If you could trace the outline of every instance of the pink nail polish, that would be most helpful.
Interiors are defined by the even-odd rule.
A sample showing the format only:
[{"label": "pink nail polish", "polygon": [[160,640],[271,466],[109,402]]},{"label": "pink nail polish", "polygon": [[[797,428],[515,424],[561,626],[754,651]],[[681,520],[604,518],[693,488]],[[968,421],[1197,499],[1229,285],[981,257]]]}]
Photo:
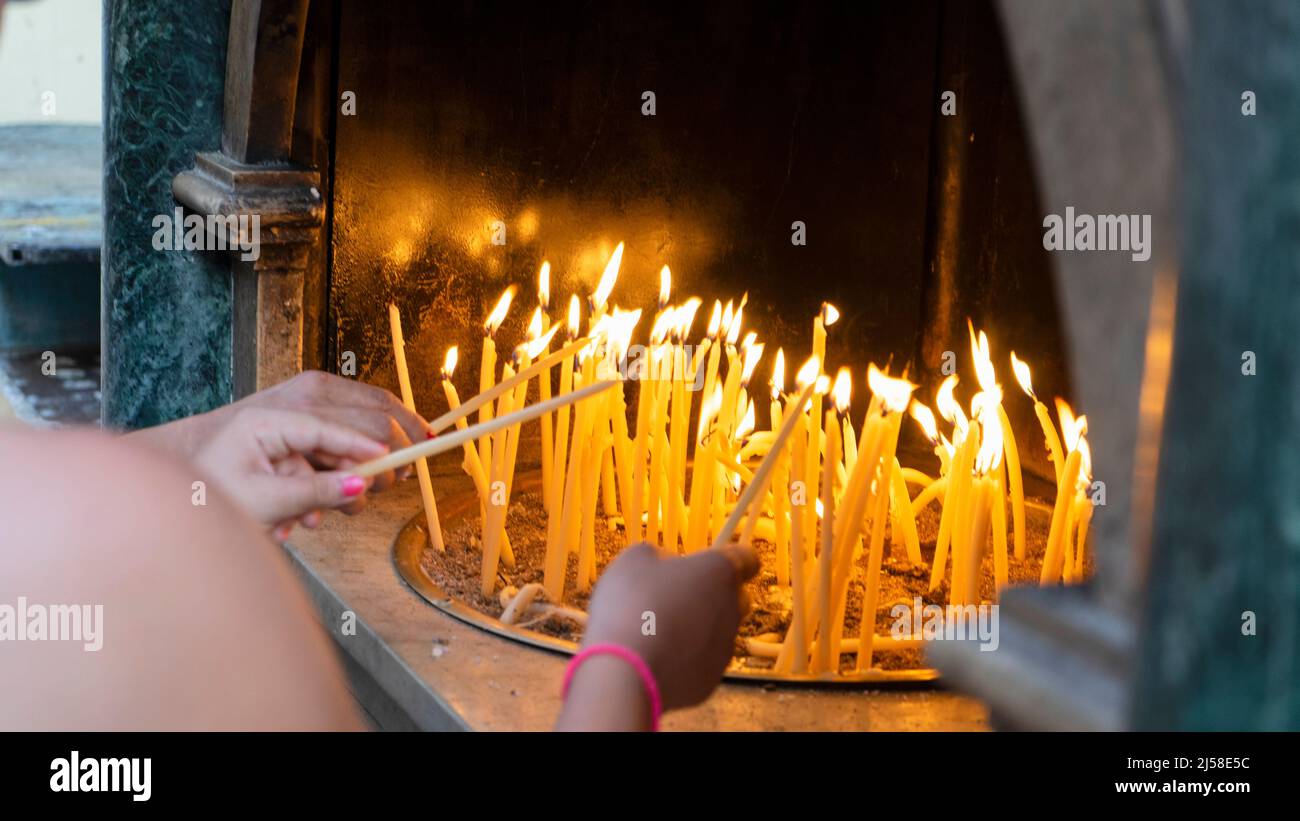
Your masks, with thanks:
[{"label": "pink nail polish", "polygon": [[349,497],[353,497],[361,494],[365,488],[365,481],[362,477],[356,476],[347,476],[342,483],[342,491],[344,496]]}]

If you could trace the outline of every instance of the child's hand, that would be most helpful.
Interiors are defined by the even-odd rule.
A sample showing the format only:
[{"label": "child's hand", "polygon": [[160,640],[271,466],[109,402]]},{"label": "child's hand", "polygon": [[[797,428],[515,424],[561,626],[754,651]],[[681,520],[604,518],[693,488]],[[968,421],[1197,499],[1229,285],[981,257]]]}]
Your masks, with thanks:
[{"label": "child's hand", "polygon": [[[743,601],[741,585],[757,573],[759,562],[753,551],[735,544],[719,550],[705,550],[685,558],[673,557],[645,543],[624,550],[604,572],[593,594],[583,646],[614,643],[636,652],[653,671],[666,710],[702,702],[715,688],[731,658],[739,622],[749,603]],[[644,707],[646,703],[639,678],[626,662],[610,657],[596,656],[583,663],[575,675],[560,724],[564,729],[631,728],[626,717],[610,714],[621,709],[620,702]]]},{"label": "child's hand", "polygon": [[[269,527],[277,526],[279,537],[287,537],[287,528],[300,519],[310,527],[320,522],[320,510],[348,506],[354,510],[371,481],[349,474],[347,467],[384,455],[388,447],[353,430],[305,413],[265,408],[239,408],[197,453],[193,462],[258,521]],[[336,470],[318,471],[312,464],[330,464]]]}]

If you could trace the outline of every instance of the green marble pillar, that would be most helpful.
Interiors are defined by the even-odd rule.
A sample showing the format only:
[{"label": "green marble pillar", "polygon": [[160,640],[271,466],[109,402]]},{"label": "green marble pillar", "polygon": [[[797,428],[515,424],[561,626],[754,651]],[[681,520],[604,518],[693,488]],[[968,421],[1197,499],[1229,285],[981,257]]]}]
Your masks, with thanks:
[{"label": "green marble pillar", "polygon": [[172,180],[177,173],[193,166],[196,151],[220,149],[225,58],[230,14],[230,0],[104,0],[104,244],[102,258],[102,323],[103,421],[106,426],[136,429],[203,411],[231,400],[231,287],[229,262],[224,254],[153,250],[153,217],[173,212]]},{"label": "green marble pillar", "polygon": [[[1135,697],[1134,726],[1144,729],[1300,729],[1300,194],[1300,6],[1289,0],[1262,0],[1245,9],[1235,4],[1198,0],[1190,4],[1192,43],[1188,51],[1187,102],[1183,125],[1183,246],[1172,373],[1159,472],[1155,535]],[[1243,117],[1243,92],[1254,92],[1258,114]],[[1255,375],[1242,374],[1246,351],[1254,354]]]}]

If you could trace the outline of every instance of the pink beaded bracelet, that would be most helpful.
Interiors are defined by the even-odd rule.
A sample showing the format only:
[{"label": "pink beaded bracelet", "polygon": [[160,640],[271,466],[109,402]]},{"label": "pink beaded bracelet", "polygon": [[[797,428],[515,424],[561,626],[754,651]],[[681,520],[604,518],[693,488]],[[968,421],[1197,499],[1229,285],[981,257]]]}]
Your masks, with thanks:
[{"label": "pink beaded bracelet", "polygon": [[662,700],[656,680],[648,665],[638,654],[623,646],[611,643],[604,643],[585,648],[576,654],[567,665],[562,687],[562,700],[566,699],[574,676],[578,668],[591,657],[604,654],[612,655],[624,661],[633,667],[640,677],[650,703],[652,713],[651,732],[658,731],[662,712]]}]

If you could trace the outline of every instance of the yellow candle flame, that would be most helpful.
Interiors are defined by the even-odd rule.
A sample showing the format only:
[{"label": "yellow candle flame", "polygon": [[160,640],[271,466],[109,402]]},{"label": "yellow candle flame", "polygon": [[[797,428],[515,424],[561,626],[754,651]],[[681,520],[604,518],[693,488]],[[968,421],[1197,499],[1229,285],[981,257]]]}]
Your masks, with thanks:
[{"label": "yellow candle flame", "polygon": [[642,315],[642,310],[624,311],[615,307],[608,329],[608,343],[612,352],[616,359],[620,360],[625,356],[630,345],[635,328]]},{"label": "yellow candle flame", "polygon": [[975,468],[976,472],[983,474],[990,472],[999,466],[1004,446],[1002,429],[997,410],[997,403],[989,401],[984,401],[979,419],[981,439],[980,447],[976,455]]},{"label": "yellow candle flame", "polygon": [[744,336],[740,343],[740,348],[742,351],[746,351],[755,344],[757,337],[757,332],[751,331]]},{"label": "yellow candle flame", "polygon": [[446,351],[444,362],[441,372],[443,380],[449,380],[452,378],[458,362],[458,346],[452,346]]},{"label": "yellow candle flame", "polygon": [[764,344],[753,344],[745,349],[742,371],[741,385],[747,387],[752,377],[754,371],[762,355],[764,348]]},{"label": "yellow candle flame", "polygon": [[907,408],[912,392],[918,387],[905,379],[890,377],[878,369],[875,365],[871,364],[868,371],[868,385],[874,396],[880,397],[884,409],[889,412],[901,412]]},{"label": "yellow candle flame", "polygon": [[721,333],[725,335],[729,332],[734,316],[734,302],[730,299],[723,310],[720,329]]},{"label": "yellow candle flame", "polygon": [[776,400],[784,390],[785,378],[784,370],[785,369],[783,349],[779,348],[776,354],[770,381],[771,389],[771,399]]},{"label": "yellow candle flame", "polygon": [[840,317],[840,312],[835,306],[828,302],[823,302],[821,306],[821,316],[823,323],[823,327],[828,327],[836,322]]},{"label": "yellow candle flame", "polygon": [[796,383],[801,389],[814,382],[820,373],[821,363],[818,356],[812,356],[801,366],[796,375]]},{"label": "yellow candle flame", "polygon": [[551,267],[549,261],[543,261],[540,268],[538,276],[538,296],[539,306],[544,310],[549,309],[550,303],[550,275]]},{"label": "yellow candle flame", "polygon": [[671,292],[671,272],[668,265],[664,265],[660,272],[660,284],[658,305],[660,310],[666,307],[669,303]]},{"label": "yellow candle flame", "polygon": [[1061,426],[1062,440],[1066,448],[1067,453],[1077,448],[1081,432],[1078,423],[1069,404],[1058,396],[1055,402]]},{"label": "yellow candle flame", "polygon": [[701,407],[697,430],[697,441],[703,441],[713,419],[718,413],[722,404],[722,389],[720,385],[715,385],[714,391],[703,403]]},{"label": "yellow candle flame", "polygon": [[996,373],[991,358],[989,341],[985,332],[981,330],[977,334],[970,319],[968,317],[968,329],[970,336],[972,355],[978,382],[982,390],[991,397],[995,395],[1000,402],[1000,391],[996,379]]},{"label": "yellow candle flame", "polygon": [[484,323],[485,334],[490,337],[494,336],[507,315],[511,303],[517,290],[517,286],[511,285],[503,292],[496,305]]},{"label": "yellow candle flame", "polygon": [[817,379],[815,389],[814,389],[816,393],[824,395],[830,391],[832,384],[830,377],[825,374],[820,374]]},{"label": "yellow candle flame", "polygon": [[832,391],[834,398],[836,410],[841,414],[846,413],[850,407],[852,378],[850,370],[846,367],[841,367],[837,373]]},{"label": "yellow candle flame", "polygon": [[624,243],[620,242],[607,263],[595,292],[592,296],[592,304],[594,309],[599,310],[605,306],[617,280],[624,250]]},{"label": "yellow candle flame", "polygon": [[543,312],[540,306],[535,309],[531,317],[527,331],[527,340],[532,341],[536,340],[541,336],[543,328]]},{"label": "yellow candle flame", "polygon": [[651,330],[650,337],[650,341],[653,346],[657,346],[663,343],[664,341],[673,330],[676,319],[676,311],[672,308],[667,308],[659,313]]},{"label": "yellow candle flame", "polygon": [[675,310],[675,325],[674,330],[677,341],[684,341],[688,336],[702,301],[697,297],[691,297],[682,305]]},{"label": "yellow candle flame", "polygon": [[568,312],[567,327],[567,333],[570,340],[577,338],[580,327],[580,302],[576,294],[571,296]]},{"label": "yellow candle flame", "polygon": [[746,409],[742,418],[735,431],[735,439],[741,439],[747,437],[754,430],[756,423],[756,416],[754,403],[752,399],[748,401]]},{"label": "yellow candle flame", "polygon": [[1037,399],[1032,386],[1030,369],[1027,363],[1017,358],[1013,350],[1010,357],[1012,369],[1019,384],[1024,392],[1031,398],[1037,401]]},{"label": "yellow candle flame", "polygon": [[966,417],[954,395],[955,388],[958,383],[958,378],[955,374],[947,377],[940,386],[936,394],[936,405],[942,417],[954,426],[957,438],[964,438],[968,424]]},{"label": "yellow candle flame", "polygon": [[925,436],[933,443],[937,444],[939,440],[936,418],[929,407],[914,399],[909,406],[909,413],[922,429]]},{"label": "yellow candle flame", "polygon": [[536,359],[547,349],[559,329],[559,325],[554,325],[545,332],[534,338],[530,339],[526,346],[526,354],[529,359]]},{"label": "yellow candle flame", "polygon": [[726,343],[729,345],[735,345],[738,339],[742,325],[743,303],[735,312],[729,325],[726,337]]},{"label": "yellow candle flame", "polygon": [[982,419],[984,415],[986,408],[992,407],[995,413],[997,408],[1001,402],[1002,395],[1001,389],[995,387],[994,392],[984,391],[979,391],[972,397],[971,404],[971,418]]},{"label": "yellow candle flame", "polygon": [[719,334],[723,317],[722,310],[722,306],[719,300],[715,300],[711,316],[708,327],[707,334],[710,339],[716,340]]}]

